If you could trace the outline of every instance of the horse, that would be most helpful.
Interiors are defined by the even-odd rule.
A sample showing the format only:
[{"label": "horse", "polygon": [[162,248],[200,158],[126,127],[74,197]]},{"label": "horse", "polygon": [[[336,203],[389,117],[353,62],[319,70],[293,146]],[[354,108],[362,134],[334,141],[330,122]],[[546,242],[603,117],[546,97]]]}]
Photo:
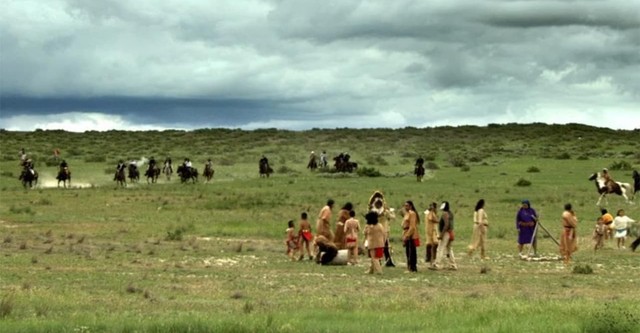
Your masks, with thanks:
[{"label": "horse", "polygon": [[633,172],[634,186],[634,198],[636,193],[640,192],[640,175],[637,170],[634,170]]},{"label": "horse", "polygon": [[414,169],[414,174],[415,174],[417,178],[417,182],[422,182],[425,174],[425,169],[423,165],[421,164],[417,165],[416,165]]},{"label": "horse", "polygon": [[311,156],[309,161],[306,167],[312,171],[316,170],[318,168],[318,164],[315,156]]},{"label": "horse", "polygon": [[147,182],[148,184],[150,179],[151,179],[151,183],[156,183],[158,178],[160,174],[160,169],[158,166],[154,165],[153,167],[150,167],[146,170],[145,175],[147,178]]},{"label": "horse", "polygon": [[69,169],[68,168],[64,168],[64,169],[59,170],[58,174],[56,178],[58,181],[58,187],[60,186],[60,182],[62,182],[65,189],[67,186],[67,182],[70,187],[71,177],[71,173]]},{"label": "horse", "polygon": [[600,196],[596,204],[599,206],[602,199],[606,197],[607,194],[615,194],[620,195],[624,197],[627,203],[632,203],[628,196],[629,195],[633,194],[631,185],[628,183],[618,182],[614,182],[613,187],[612,185],[611,190],[605,183],[605,178],[598,172],[593,174],[589,178],[590,181],[594,181],[598,192]]},{"label": "horse", "polygon": [[213,178],[215,170],[208,164],[206,164],[204,168],[203,175],[205,178],[207,183],[208,182]]},{"label": "horse", "polygon": [[122,187],[124,187],[127,185],[126,180],[125,171],[124,169],[120,169],[120,170],[116,172],[114,179],[117,183],[119,185]]},{"label": "horse", "polygon": [[270,166],[268,162],[262,162],[262,160],[259,164],[259,171],[260,177],[264,177],[269,178],[270,174],[273,173],[273,170]]},{"label": "horse", "polygon": [[128,177],[131,183],[136,183],[138,182],[140,177],[139,172],[136,165],[134,164],[129,164],[128,167]]},{"label": "horse", "polygon": [[184,165],[180,165],[177,170],[177,175],[181,178],[181,182],[184,183],[188,181],[188,180],[192,180],[193,184],[197,182],[198,174],[198,170],[195,168],[188,168]]},{"label": "horse", "polygon": [[166,177],[167,181],[169,181],[173,172],[173,170],[171,165],[169,162],[165,162],[162,171],[163,173]]},{"label": "horse", "polygon": [[19,179],[22,183],[25,188],[27,188],[27,183],[29,186],[29,188],[33,188],[33,186],[37,185],[38,179],[38,174],[36,170],[34,169],[24,168],[19,177]]}]

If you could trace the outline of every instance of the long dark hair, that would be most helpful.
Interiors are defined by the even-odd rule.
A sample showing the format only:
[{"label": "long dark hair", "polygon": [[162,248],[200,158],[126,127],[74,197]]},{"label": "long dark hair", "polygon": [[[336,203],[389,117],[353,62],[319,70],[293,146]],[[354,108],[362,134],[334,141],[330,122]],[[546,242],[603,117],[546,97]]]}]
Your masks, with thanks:
[{"label": "long dark hair", "polygon": [[342,208],[344,210],[351,211],[353,208],[353,204],[351,202],[347,202],[347,204],[346,202]]},{"label": "long dark hair", "polygon": [[485,200],[484,199],[480,199],[477,203],[475,207],[475,211],[479,211],[478,210],[483,208],[485,204]]},{"label": "long dark hair", "polygon": [[418,213],[417,215],[417,209],[416,209],[414,204],[411,200],[407,200],[406,203],[410,205],[412,212],[413,210],[416,214],[416,218],[417,218],[416,224],[419,224],[420,222],[420,218]]}]

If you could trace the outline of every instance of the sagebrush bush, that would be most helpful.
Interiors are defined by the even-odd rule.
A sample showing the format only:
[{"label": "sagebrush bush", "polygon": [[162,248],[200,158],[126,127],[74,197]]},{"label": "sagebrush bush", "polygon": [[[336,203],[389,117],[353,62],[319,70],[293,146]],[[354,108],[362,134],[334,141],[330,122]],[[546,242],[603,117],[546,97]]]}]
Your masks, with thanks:
[{"label": "sagebrush bush", "polygon": [[629,163],[623,160],[624,161],[617,162],[617,161],[612,163],[609,167],[610,170],[632,170],[633,168],[633,166]]},{"label": "sagebrush bush", "polygon": [[516,186],[524,187],[529,186],[532,184],[531,182],[523,178],[521,178],[516,182]]},{"label": "sagebrush bush", "polygon": [[540,172],[540,169],[538,167],[532,166],[527,169],[528,174],[529,173],[536,173]]},{"label": "sagebrush bush", "polygon": [[359,176],[368,177],[379,177],[383,175],[379,172],[379,171],[374,168],[373,168],[362,167],[357,169],[357,173]]}]

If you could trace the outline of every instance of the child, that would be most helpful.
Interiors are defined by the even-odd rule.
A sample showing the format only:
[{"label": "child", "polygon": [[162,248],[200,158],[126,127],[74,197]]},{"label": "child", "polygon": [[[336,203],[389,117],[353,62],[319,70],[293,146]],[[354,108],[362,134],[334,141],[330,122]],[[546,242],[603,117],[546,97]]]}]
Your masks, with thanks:
[{"label": "child", "polygon": [[360,225],[359,221],[355,217],[355,211],[351,210],[349,213],[350,218],[346,221],[344,226],[345,238],[345,244],[348,251],[348,265],[354,265],[358,263],[358,234],[360,231]]},{"label": "child", "polygon": [[286,233],[287,237],[285,241],[286,249],[286,253],[291,260],[295,261],[294,255],[298,249],[298,241],[297,236],[295,232],[295,228],[293,220],[289,220],[291,221],[288,221],[288,228],[286,229]]},{"label": "child", "polygon": [[308,220],[308,214],[305,212],[301,213],[301,218],[299,224],[299,232],[298,236],[299,240],[300,255],[299,260],[302,260],[304,257],[304,250],[306,249],[307,254],[309,258],[309,260],[313,260],[313,256],[311,255],[310,246],[313,236],[310,223]]},{"label": "child", "polygon": [[625,242],[629,227],[629,223],[634,223],[635,221],[625,215],[625,211],[623,209],[619,209],[613,223],[612,224],[615,231],[614,237],[617,239],[617,249],[625,249]]},{"label": "child", "polygon": [[365,272],[369,274],[382,274],[382,270],[380,262],[384,255],[385,231],[381,224],[378,223],[378,213],[371,211],[365,217],[367,222],[364,232],[366,238],[367,246],[371,262],[370,268]]},{"label": "child", "polygon": [[606,227],[604,223],[604,221],[601,217],[596,220],[598,221],[597,222],[593,233],[594,247],[594,251],[595,253],[598,249],[602,249],[604,245],[604,240],[606,229]]}]

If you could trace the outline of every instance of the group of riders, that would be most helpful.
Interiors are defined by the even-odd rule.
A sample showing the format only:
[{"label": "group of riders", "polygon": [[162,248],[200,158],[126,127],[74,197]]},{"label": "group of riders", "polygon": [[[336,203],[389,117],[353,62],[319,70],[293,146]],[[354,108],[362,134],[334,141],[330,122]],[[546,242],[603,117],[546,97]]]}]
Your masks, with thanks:
[{"label": "group of riders", "polygon": [[[352,172],[356,169],[358,165],[350,160],[351,156],[346,152],[342,152],[333,158],[335,170],[338,172]],[[314,170],[318,168],[325,169],[328,167],[328,161],[326,151],[322,151],[321,155],[318,157],[315,152],[316,151],[311,151],[308,162],[307,169]]]},{"label": "group of riders", "polygon": [[[157,162],[153,156],[148,160],[148,166],[144,175],[155,183],[160,174],[165,174],[169,180],[174,171],[171,157],[168,157],[164,160],[162,170],[157,164]],[[124,182],[125,178],[125,171],[128,170],[130,180],[136,182],[139,178],[139,173],[137,163],[137,161],[133,161],[126,163],[121,159],[117,165],[114,177],[114,181],[119,181]],[[198,176],[198,172],[189,158],[185,158],[183,162],[178,167],[176,171],[183,182],[190,180],[196,181]],[[209,180],[213,175],[213,163],[210,158],[209,158],[205,164],[204,176]]]}]

